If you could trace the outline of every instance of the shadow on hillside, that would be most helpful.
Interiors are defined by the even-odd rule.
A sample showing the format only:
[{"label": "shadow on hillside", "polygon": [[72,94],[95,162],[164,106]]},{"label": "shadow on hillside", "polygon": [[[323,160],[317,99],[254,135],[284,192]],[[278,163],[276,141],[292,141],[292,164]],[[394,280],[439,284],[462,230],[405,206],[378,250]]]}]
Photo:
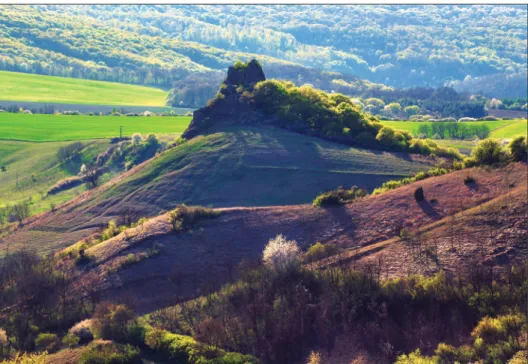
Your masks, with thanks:
[{"label": "shadow on hillside", "polygon": [[330,207],[325,208],[326,212],[330,215],[334,226],[328,228],[328,232],[330,233],[330,236],[326,236],[327,240],[335,239],[342,235],[346,235],[351,241],[356,237],[355,231],[358,225],[353,221],[354,217],[346,207],[344,205],[340,206]]},{"label": "shadow on hillside", "polygon": [[435,219],[436,218],[440,218],[440,216],[436,210],[434,208],[428,201],[424,200],[425,201],[418,202],[418,204],[424,213],[431,218]]}]

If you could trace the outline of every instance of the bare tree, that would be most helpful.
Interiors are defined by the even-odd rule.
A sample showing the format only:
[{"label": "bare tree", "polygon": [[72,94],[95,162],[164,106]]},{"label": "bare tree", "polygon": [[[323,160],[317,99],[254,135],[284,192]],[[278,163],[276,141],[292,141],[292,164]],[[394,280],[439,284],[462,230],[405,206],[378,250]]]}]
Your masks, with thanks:
[{"label": "bare tree", "polygon": [[95,188],[99,185],[99,181],[102,174],[102,170],[100,169],[95,165],[88,165],[85,170],[83,174],[84,179],[87,183],[89,188]]}]

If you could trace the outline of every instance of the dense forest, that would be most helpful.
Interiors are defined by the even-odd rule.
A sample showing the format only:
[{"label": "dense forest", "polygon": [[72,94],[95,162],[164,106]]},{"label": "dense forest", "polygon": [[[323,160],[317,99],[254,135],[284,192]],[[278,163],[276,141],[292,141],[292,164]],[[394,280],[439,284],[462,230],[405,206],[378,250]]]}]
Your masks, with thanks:
[{"label": "dense forest", "polygon": [[[468,93],[481,93],[488,97],[526,97],[526,7],[504,6],[313,6],[171,6],[141,5],[119,6],[48,6],[4,6],[0,8],[0,69],[45,74],[151,85],[167,88],[178,86],[179,93],[172,96],[177,104],[181,101],[190,106],[190,101],[206,89],[196,90],[188,98],[182,84],[195,84],[196,79],[215,81],[215,90],[227,66],[238,59],[247,60],[256,56],[267,67],[269,78],[278,77],[299,83],[312,83],[315,87],[332,90],[318,83],[329,83],[336,88],[348,88],[348,95],[360,95],[366,90],[384,91],[388,88],[376,83],[398,88],[451,86]],[[207,87],[200,82],[198,88]]]}]

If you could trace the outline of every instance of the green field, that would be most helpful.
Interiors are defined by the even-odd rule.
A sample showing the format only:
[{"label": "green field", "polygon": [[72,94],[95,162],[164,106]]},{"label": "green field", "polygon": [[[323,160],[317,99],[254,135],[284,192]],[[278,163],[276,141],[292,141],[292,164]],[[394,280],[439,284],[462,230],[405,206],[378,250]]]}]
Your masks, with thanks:
[{"label": "green field", "polygon": [[497,128],[491,132],[490,137],[495,138],[499,138],[510,139],[522,135],[527,136],[527,131],[528,121],[525,119],[517,119],[508,124],[503,127]]},{"label": "green field", "polygon": [[24,101],[54,103],[87,104],[113,105],[164,106],[169,92],[155,88],[126,84],[59,77],[0,71],[0,100],[13,101]]},{"label": "green field", "polygon": [[120,130],[120,126],[123,126],[123,136],[129,136],[135,133],[146,134],[150,133],[171,134],[179,134],[183,132],[191,121],[191,117],[182,116],[166,117],[157,116],[149,117],[135,117],[117,116],[55,115],[37,114],[31,115],[7,113],[0,113],[0,139],[31,141],[56,141],[79,140],[118,137]]},{"label": "green field", "polygon": [[[482,121],[472,122],[465,122],[465,126],[472,126],[487,125],[491,132],[490,137],[497,138],[504,138],[509,139],[521,135],[526,135],[526,119],[516,119],[514,120]],[[382,121],[383,124],[394,128],[395,129],[410,132],[413,136],[417,136],[419,132],[419,127],[422,125],[426,125],[433,124],[433,122],[411,121]]]},{"label": "green field", "polygon": [[61,179],[77,174],[82,163],[86,163],[99,153],[105,150],[108,145],[108,140],[102,140],[84,141],[85,149],[81,154],[73,160],[65,164],[59,162],[56,155],[59,148],[70,144],[70,142],[56,142],[42,143],[11,141],[2,140],[0,144],[0,166],[5,166],[6,171],[0,171],[0,207],[31,198],[31,212],[36,213],[48,210],[51,203],[58,204],[70,199],[84,190],[84,185],[53,196],[44,196],[51,186]]}]

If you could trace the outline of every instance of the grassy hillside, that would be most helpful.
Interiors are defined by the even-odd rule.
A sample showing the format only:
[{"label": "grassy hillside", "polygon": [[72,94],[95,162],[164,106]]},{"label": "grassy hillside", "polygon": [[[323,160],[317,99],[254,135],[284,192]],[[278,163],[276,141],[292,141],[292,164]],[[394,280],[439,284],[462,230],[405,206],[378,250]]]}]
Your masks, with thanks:
[{"label": "grassy hillside", "polygon": [[163,117],[155,116],[151,117],[99,116],[73,115],[50,115],[36,114],[32,115],[5,113],[0,113],[0,139],[5,139],[31,141],[52,141],[79,140],[101,138],[109,138],[119,136],[120,126],[123,126],[123,136],[129,136],[135,133],[148,134],[148,133],[179,134],[185,130],[190,122],[191,117],[180,116],[172,117]]},{"label": "grassy hillside", "polygon": [[54,246],[65,246],[93,231],[94,227],[105,225],[109,219],[116,218],[124,208],[130,208],[142,216],[154,216],[180,203],[210,205],[218,207],[288,205],[312,202],[317,195],[340,185],[349,186],[354,185],[371,190],[385,181],[429,168],[436,162],[426,157],[353,148],[278,129],[251,127],[231,127],[209,135],[195,138],[182,145],[166,151],[92,191],[71,201],[54,214],[39,218],[36,224],[45,226],[45,232],[31,225],[25,238],[29,241],[39,240],[42,250]]},{"label": "grassy hillside", "polygon": [[512,138],[523,135],[526,136],[528,131],[527,129],[528,125],[528,121],[525,119],[518,119],[512,121],[506,125],[495,129],[491,132],[490,137],[497,138],[511,139]]},{"label": "grassy hillside", "polygon": [[0,207],[32,198],[31,212],[36,213],[48,210],[51,203],[57,204],[70,199],[84,191],[84,185],[50,197],[44,197],[49,188],[59,180],[77,174],[81,164],[89,160],[105,149],[108,144],[106,140],[84,141],[85,148],[81,155],[67,164],[60,164],[56,155],[58,149],[71,143],[69,142],[61,142],[39,143],[12,141],[0,141],[0,166],[5,166],[6,171],[0,173]]},{"label": "grassy hillside", "polygon": [[114,186],[105,191],[103,196],[110,198],[127,195],[134,191],[134,198],[139,204],[152,203],[167,209],[176,202],[222,206],[243,206],[309,203],[318,193],[342,185],[355,185],[369,189],[392,176],[404,176],[423,169],[432,162],[426,158],[413,159],[405,154],[395,154],[352,148],[281,130],[252,127],[230,127],[220,132],[197,138],[180,147],[163,154],[122,179]]},{"label": "grassy hillside", "polygon": [[[370,196],[355,203],[328,209],[314,208],[310,205],[223,209],[218,217],[197,222],[191,233],[174,233],[165,214],[149,221],[140,229],[131,229],[127,232],[88,249],[87,253],[92,255],[102,274],[116,274],[123,286],[113,291],[114,296],[127,295],[137,297],[136,304],[145,309],[165,305],[178,294],[193,296],[196,292],[197,283],[229,280],[228,263],[236,264],[243,259],[260,259],[262,250],[269,239],[281,233],[289,239],[295,239],[304,250],[317,241],[337,244],[343,253],[340,259],[344,263],[350,262],[350,256],[357,252],[356,247],[362,247],[372,254],[394,242],[402,244],[398,236],[402,225],[413,231],[439,221],[444,224],[454,211],[464,211],[458,218],[457,227],[472,220],[462,218],[466,211],[476,211],[493,219],[493,213],[485,207],[474,209],[487,201],[502,196],[502,200],[495,204],[498,211],[503,204],[513,208],[508,215],[514,217],[511,221],[522,222],[526,203],[526,165],[516,164],[501,169],[489,170],[482,168],[471,169],[471,173],[478,182],[478,188],[466,186],[463,181],[468,172],[464,170],[428,179],[376,196]],[[477,249],[479,241],[488,241],[489,229],[481,230],[482,225],[467,225],[458,229],[467,233],[456,241],[466,248],[449,251],[450,239],[446,238],[438,252],[442,265],[435,265],[433,260],[421,266],[418,260],[409,262],[407,254],[387,254],[385,259],[396,260],[398,264],[387,264],[390,275],[435,272],[444,266],[449,269],[464,268]],[[144,253],[154,246],[162,252],[133,265],[122,264],[128,255]],[[415,201],[413,193],[419,185],[424,188],[427,200],[420,204]],[[508,220],[501,220],[500,229],[492,233],[498,236],[510,227]],[[172,283],[159,277],[178,275],[178,293]],[[517,236],[523,231],[511,228],[506,234]],[[504,246],[504,240],[499,238],[494,247]],[[424,246],[434,243],[434,239],[424,239]],[[520,250],[510,250],[506,254],[511,257]],[[505,253],[501,249],[494,253],[490,248],[490,254]],[[472,234],[481,231],[478,240]],[[434,206],[430,203],[433,199],[437,200]]]},{"label": "grassy hillside", "polygon": [[14,72],[0,71],[0,88],[2,92],[0,100],[13,101],[26,101],[54,103],[121,105],[164,106],[168,95],[166,91],[156,88],[108,82],[85,80],[71,78],[37,75]]}]

